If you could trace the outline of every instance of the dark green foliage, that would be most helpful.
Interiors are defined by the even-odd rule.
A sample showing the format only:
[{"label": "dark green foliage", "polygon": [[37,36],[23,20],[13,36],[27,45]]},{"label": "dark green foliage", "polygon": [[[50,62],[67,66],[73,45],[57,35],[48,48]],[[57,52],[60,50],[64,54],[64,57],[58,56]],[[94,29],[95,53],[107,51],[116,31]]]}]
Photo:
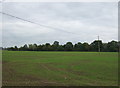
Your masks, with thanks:
[{"label": "dark green foliage", "polygon": [[98,51],[100,49],[101,52],[103,48],[102,40],[101,42],[101,40],[97,41],[99,40],[96,40],[90,44],[91,51]]},{"label": "dark green foliage", "polygon": [[78,43],[74,45],[74,50],[77,51],[81,51],[82,49],[82,43],[78,42]]},{"label": "dark green foliage", "polygon": [[82,51],[89,51],[90,47],[88,43],[83,43],[82,46]]},{"label": "dark green foliage", "polygon": [[111,41],[110,43],[109,41],[107,45],[108,51],[113,52],[118,51],[119,47],[119,46],[118,42],[115,41]]},{"label": "dark green foliage", "polygon": [[65,51],[72,51],[73,50],[73,46],[72,42],[68,42],[64,45]]},{"label": "dark green foliage", "polygon": [[43,45],[42,50],[45,51],[51,51],[52,49],[51,45],[49,43],[45,43],[47,44]]},{"label": "dark green foliage", "polygon": [[19,50],[24,51],[29,50],[28,46],[25,44],[24,46],[19,48]]},{"label": "dark green foliage", "polygon": [[83,43],[79,42],[73,45],[72,42],[67,42],[67,43],[63,45],[59,45],[59,43],[60,42],[56,41],[51,45],[50,43],[42,44],[44,45],[30,44],[29,45],[25,44],[23,47],[22,45],[19,49],[16,45],[15,47],[3,48],[4,50],[8,49],[6,50],[19,51],[17,50],[22,51],[93,51],[97,52],[95,51],[99,52],[97,51],[106,52],[118,52],[119,50],[119,42],[115,41],[112,41],[107,43],[103,43],[101,42],[103,41],[99,40],[100,41],[96,40],[94,41],[90,44],[89,44],[85,42]]},{"label": "dark green foliage", "polygon": [[108,46],[107,48],[108,44],[107,43],[103,43],[103,46],[102,51],[106,52],[109,51]]},{"label": "dark green foliage", "polygon": [[59,42],[57,41],[55,41],[52,46],[52,50],[57,51],[58,51],[60,47],[59,46]]}]

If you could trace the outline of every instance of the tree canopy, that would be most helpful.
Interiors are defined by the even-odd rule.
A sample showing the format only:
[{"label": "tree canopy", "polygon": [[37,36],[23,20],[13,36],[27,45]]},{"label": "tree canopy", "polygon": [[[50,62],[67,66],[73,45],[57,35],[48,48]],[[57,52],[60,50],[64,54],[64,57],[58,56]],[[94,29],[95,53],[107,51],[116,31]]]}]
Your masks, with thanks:
[{"label": "tree canopy", "polygon": [[34,44],[27,44],[29,45],[25,44],[23,47],[22,45],[19,49],[17,46],[5,48],[2,49],[6,50],[19,51],[90,51],[99,52],[97,51],[106,52],[118,52],[119,50],[119,44],[120,42],[115,41],[107,42],[109,43],[104,43],[100,40],[96,40],[94,41],[90,44],[86,42],[83,43],[79,42],[75,44],[74,44],[71,42],[67,42],[66,44],[62,45],[60,45],[58,41],[54,41],[54,43],[52,44],[48,43],[40,45]]}]

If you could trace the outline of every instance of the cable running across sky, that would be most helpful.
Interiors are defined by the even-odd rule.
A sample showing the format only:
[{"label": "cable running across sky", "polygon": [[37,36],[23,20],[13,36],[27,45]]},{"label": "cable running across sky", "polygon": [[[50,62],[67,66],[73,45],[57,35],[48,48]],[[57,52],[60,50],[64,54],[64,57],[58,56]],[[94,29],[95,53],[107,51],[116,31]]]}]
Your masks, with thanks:
[{"label": "cable running across sky", "polygon": [[80,34],[73,33],[68,31],[66,31],[62,29],[57,28],[50,26],[41,24],[28,20],[27,20],[23,18],[12,15],[4,12],[0,12],[1,14],[9,16],[20,20],[34,24],[44,27],[56,30],[57,31],[59,31],[71,34],[78,35]]}]

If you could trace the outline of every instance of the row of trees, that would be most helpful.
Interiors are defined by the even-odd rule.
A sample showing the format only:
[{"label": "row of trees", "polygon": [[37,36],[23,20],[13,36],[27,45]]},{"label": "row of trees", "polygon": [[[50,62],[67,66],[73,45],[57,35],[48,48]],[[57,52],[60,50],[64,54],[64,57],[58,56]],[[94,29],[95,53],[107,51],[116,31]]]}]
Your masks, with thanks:
[{"label": "row of trees", "polygon": [[55,41],[52,45],[49,43],[44,44],[40,45],[34,44],[28,44],[30,45],[25,44],[23,47],[22,45],[19,49],[17,46],[13,47],[5,48],[6,50],[19,51],[96,51],[100,50],[102,52],[118,52],[119,48],[119,42],[115,41],[113,41],[106,43],[102,43],[102,41],[100,40],[96,40],[94,41],[90,44],[86,43],[87,42],[83,43],[79,42],[73,45],[72,42],[67,42],[66,44],[62,45],[60,45],[58,41]]}]

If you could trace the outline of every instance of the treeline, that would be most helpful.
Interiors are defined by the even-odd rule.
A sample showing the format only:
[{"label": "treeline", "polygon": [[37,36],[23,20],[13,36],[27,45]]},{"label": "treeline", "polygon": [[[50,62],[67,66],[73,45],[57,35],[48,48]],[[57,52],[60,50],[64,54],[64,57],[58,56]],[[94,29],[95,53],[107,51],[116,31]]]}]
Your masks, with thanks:
[{"label": "treeline", "polygon": [[90,44],[89,44],[85,42],[83,43],[79,42],[73,45],[72,42],[67,42],[66,44],[62,45],[60,45],[58,41],[56,41],[52,44],[48,43],[40,45],[34,44],[27,44],[29,45],[25,44],[23,47],[22,45],[19,49],[17,46],[13,47],[4,48],[5,50],[20,51],[94,51],[109,52],[118,52],[119,50],[119,42],[115,41],[113,41],[106,43],[102,43],[102,41],[100,40],[96,40],[94,41]]}]

